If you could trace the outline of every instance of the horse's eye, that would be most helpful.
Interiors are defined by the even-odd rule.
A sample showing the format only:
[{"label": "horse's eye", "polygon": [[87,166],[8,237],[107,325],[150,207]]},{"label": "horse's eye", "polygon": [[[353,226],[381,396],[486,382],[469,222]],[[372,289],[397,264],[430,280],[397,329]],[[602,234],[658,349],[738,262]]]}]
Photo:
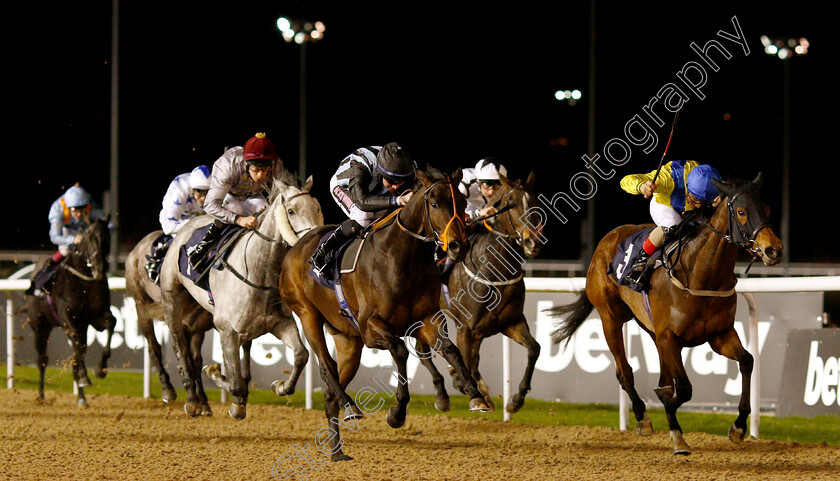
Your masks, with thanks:
[{"label": "horse's eye", "polygon": [[291,216],[295,214],[294,210],[292,209],[288,209],[287,212],[289,216]]},{"label": "horse's eye", "polygon": [[742,217],[746,216],[746,211],[742,208],[738,208],[737,211],[738,216]]},{"label": "horse's eye", "polygon": [[435,202],[431,202],[430,204],[432,208],[436,208],[438,207],[436,203]]}]

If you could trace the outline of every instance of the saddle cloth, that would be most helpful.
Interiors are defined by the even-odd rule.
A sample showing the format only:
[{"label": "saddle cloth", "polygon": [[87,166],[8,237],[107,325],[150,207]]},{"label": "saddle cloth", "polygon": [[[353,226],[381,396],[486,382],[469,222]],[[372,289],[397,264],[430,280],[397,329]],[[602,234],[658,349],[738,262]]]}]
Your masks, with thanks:
[{"label": "saddle cloth", "polygon": [[[352,239],[333,251],[326,252],[325,266],[320,275],[316,274],[311,265],[308,273],[321,285],[334,291],[340,307],[340,313],[359,331],[358,322],[348,305],[341,285],[340,276],[354,271],[363,245],[366,237]],[[333,232],[328,230],[319,241],[319,248]]]},{"label": "saddle cloth", "polygon": [[237,234],[244,232],[243,227],[236,225],[226,225],[217,242],[206,252],[205,257],[214,258],[216,261],[204,271],[198,272],[193,270],[189,263],[187,251],[190,247],[200,242],[212,224],[208,224],[195,230],[191,235],[188,241],[180,247],[179,254],[179,270],[182,275],[194,282],[197,286],[210,292],[209,285],[209,276],[203,274],[211,268],[221,269],[221,264],[218,259],[225,259],[230,249],[238,238]]},{"label": "saddle cloth", "polygon": [[[644,242],[654,227],[648,227],[628,237],[619,243],[616,254],[609,266],[608,270],[608,274],[614,276],[619,285],[625,286],[630,288],[637,292],[643,292],[637,285],[632,283],[627,279],[630,269],[638,257]],[[662,249],[658,249],[650,258],[657,259],[661,256]],[[661,261],[657,260],[655,266],[661,265]]]}]

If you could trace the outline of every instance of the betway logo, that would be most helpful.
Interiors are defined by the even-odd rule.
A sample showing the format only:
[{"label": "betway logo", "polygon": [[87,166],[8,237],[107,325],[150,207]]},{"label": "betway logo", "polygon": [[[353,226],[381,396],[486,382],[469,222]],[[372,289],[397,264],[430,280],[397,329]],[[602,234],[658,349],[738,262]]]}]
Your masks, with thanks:
[{"label": "betway logo", "polygon": [[[589,319],[581,325],[566,347],[553,345],[550,336],[558,320],[543,312],[555,304],[551,301],[538,301],[535,337],[541,347],[541,352],[536,364],[536,369],[547,372],[558,372],[567,368],[574,361],[581,370],[588,373],[597,373],[614,368],[614,362],[603,334],[601,320],[597,318]],[[741,393],[741,375],[736,363],[712,351],[707,343],[693,348],[684,348],[681,354],[684,365],[700,375],[729,376],[730,364],[735,375],[725,381],[724,394],[738,397]],[[634,321],[626,323],[626,335],[633,343],[633,337],[638,336],[641,341],[641,353],[632,352],[628,349],[628,361],[635,373],[641,370],[643,361],[647,372],[653,374],[660,373],[660,365],[656,345],[647,333],[642,331]],[[770,322],[759,322],[759,351],[762,350],[770,330]],[[735,329],[743,344],[746,340],[743,324],[736,321]],[[835,383],[837,379],[835,359]]]},{"label": "betway logo", "polygon": [[830,406],[836,403],[840,406],[840,396],[838,396],[837,388],[840,381],[840,368],[838,358],[829,356],[824,360],[818,355],[819,341],[813,340],[810,345],[810,349],[803,403],[809,406],[813,406],[820,401],[826,406]]}]

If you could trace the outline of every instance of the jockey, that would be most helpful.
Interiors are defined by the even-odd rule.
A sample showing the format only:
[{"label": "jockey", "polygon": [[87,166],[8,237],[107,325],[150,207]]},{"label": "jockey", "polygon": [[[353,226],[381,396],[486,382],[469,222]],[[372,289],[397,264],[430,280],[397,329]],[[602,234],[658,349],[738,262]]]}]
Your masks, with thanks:
[{"label": "jockey", "polygon": [[38,296],[44,293],[46,285],[56,270],[59,264],[70,252],[71,246],[82,241],[82,233],[87,225],[86,219],[105,219],[106,215],[92,200],[90,194],[77,183],[71,187],[60,197],[52,203],[48,217],[50,225],[49,235],[51,240],[58,248],[49,261],[35,276],[26,294]]},{"label": "jockey", "polygon": [[191,218],[204,214],[204,202],[210,186],[210,169],[204,165],[200,165],[190,172],[178,175],[170,184],[163,199],[159,218],[164,235],[160,237],[152,247],[152,251],[145,266],[147,273],[152,281],[157,283],[158,273],[158,266],[163,259],[174,236]]},{"label": "jockey", "polygon": [[467,199],[467,206],[465,212],[471,219],[487,215],[491,215],[497,212],[497,205],[501,200],[500,190],[502,176],[507,176],[507,169],[490,156],[479,161],[474,168],[463,169],[463,177],[459,188],[461,192]]},{"label": "jockey", "polygon": [[349,218],[337,227],[330,235],[315,251],[310,260],[314,270],[319,276],[326,264],[326,253],[344,244],[383,214],[397,207],[406,205],[412,195],[411,188],[415,179],[415,165],[406,151],[394,141],[382,147],[376,146],[359,148],[342,160],[336,172],[330,181],[330,189],[336,203]]},{"label": "jockey", "polygon": [[238,146],[229,149],[214,163],[210,180],[210,187],[205,199],[204,209],[215,221],[198,244],[188,249],[189,262],[193,269],[197,270],[204,254],[217,241],[225,226],[234,224],[250,229],[257,228],[256,213],[269,206],[266,197],[274,180],[279,179],[283,171],[283,164],[276,152],[273,143],[261,132],[248,140],[243,147]]},{"label": "jockey", "polygon": [[711,179],[720,180],[720,174],[714,167],[694,161],[676,160],[664,165],[657,179],[658,183],[652,183],[656,171],[645,174],[636,174],[625,176],[620,183],[622,189],[631,194],[641,194],[646,198],[652,198],[650,205],[650,212],[654,222],[657,226],[649,235],[644,244],[639,256],[627,277],[632,282],[644,287],[646,276],[653,266],[649,259],[666,241],[672,227],[680,223],[684,212],[710,205],[717,206],[720,201],[718,190]]}]

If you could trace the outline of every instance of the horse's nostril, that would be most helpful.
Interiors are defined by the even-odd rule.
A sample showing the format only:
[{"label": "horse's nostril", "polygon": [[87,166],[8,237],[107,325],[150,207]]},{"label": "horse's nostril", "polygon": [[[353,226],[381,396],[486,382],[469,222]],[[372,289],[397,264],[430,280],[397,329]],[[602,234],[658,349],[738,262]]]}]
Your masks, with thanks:
[{"label": "horse's nostril", "polygon": [[764,251],[767,256],[773,259],[774,259],[778,258],[779,254],[778,250],[776,248],[772,247],[767,247]]}]

